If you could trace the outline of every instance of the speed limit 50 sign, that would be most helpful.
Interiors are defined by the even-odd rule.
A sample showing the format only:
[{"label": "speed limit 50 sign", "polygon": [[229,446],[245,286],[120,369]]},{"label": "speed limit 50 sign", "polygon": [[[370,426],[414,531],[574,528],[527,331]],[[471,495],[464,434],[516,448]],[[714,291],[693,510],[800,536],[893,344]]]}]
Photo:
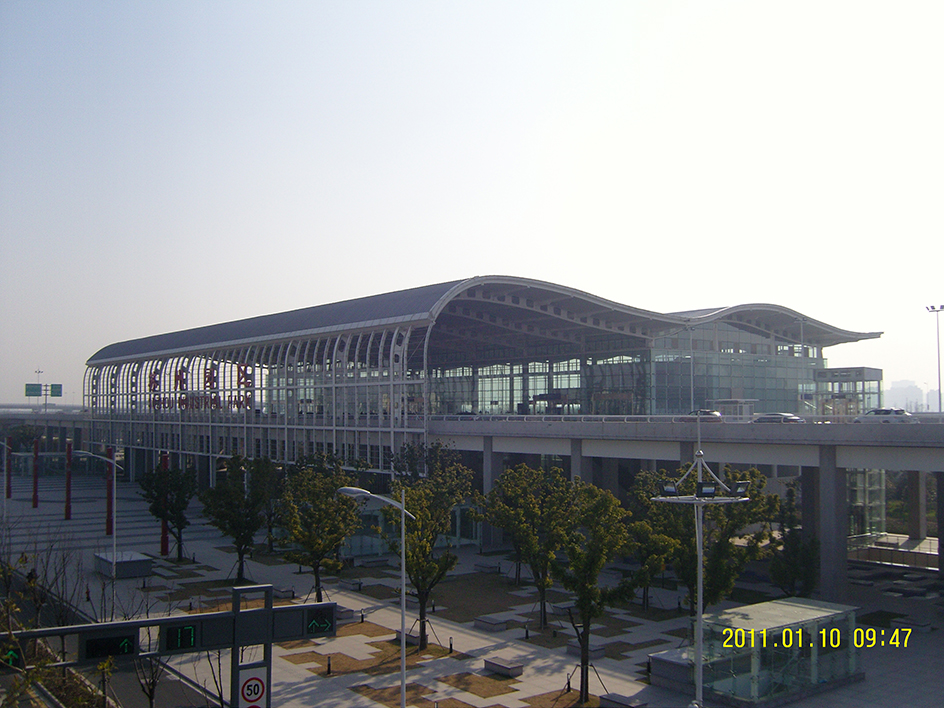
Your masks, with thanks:
[{"label": "speed limit 50 sign", "polygon": [[266,682],[266,671],[264,667],[241,670],[239,674],[239,695],[238,708],[263,708],[266,704],[266,693],[268,689]]}]

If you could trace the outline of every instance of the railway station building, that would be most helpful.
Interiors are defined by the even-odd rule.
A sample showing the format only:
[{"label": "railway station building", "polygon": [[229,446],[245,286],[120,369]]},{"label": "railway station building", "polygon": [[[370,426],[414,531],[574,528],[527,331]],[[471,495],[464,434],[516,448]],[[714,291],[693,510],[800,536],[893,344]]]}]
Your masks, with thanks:
[{"label": "railway station building", "polygon": [[139,465],[154,465],[158,450],[185,457],[197,469],[211,470],[214,458],[238,454],[289,463],[315,452],[328,452],[377,470],[389,469],[391,457],[405,442],[430,442],[430,421],[450,416],[546,416],[561,418],[595,416],[681,416],[699,408],[721,409],[733,416],[776,411],[811,416],[852,415],[881,404],[881,371],[869,368],[829,370],[825,356],[827,347],[878,337],[880,333],[849,332],[778,305],[757,304],[663,314],[616,303],[564,286],[520,278],[492,276],[444,283],[111,344],[88,359],[82,399],[94,422],[90,442],[134,449]]}]

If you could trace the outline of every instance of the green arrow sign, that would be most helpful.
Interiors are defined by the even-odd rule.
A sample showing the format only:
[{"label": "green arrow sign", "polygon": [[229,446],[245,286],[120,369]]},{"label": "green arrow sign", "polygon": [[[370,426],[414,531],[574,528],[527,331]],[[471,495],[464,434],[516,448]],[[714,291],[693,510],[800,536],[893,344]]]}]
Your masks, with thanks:
[{"label": "green arrow sign", "polygon": [[2,661],[10,666],[18,666],[20,663],[20,657],[19,652],[13,649],[10,649],[2,655]]},{"label": "green arrow sign", "polygon": [[309,622],[308,627],[308,633],[314,633],[325,632],[331,629],[331,623],[327,618],[316,617]]},{"label": "green arrow sign", "polygon": [[121,656],[137,654],[136,636],[127,634],[118,635],[90,637],[85,640],[85,648],[84,655],[85,659],[107,658],[109,656]]},{"label": "green arrow sign", "polygon": [[306,633],[310,636],[323,636],[333,634],[335,625],[334,606],[322,607],[310,608],[307,613]]}]

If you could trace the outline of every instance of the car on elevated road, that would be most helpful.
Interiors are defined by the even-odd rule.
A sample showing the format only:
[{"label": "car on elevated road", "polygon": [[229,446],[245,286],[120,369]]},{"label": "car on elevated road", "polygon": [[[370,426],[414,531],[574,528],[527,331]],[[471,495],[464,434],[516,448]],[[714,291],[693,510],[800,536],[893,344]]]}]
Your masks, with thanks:
[{"label": "car on elevated road", "polygon": [[799,423],[806,423],[805,419],[791,413],[768,413],[764,414],[761,414],[754,418],[752,422],[755,423],[792,424]]},{"label": "car on elevated road", "polygon": [[876,408],[869,411],[863,415],[856,417],[852,423],[865,424],[903,424],[918,423],[917,419],[908,412],[900,408]]}]

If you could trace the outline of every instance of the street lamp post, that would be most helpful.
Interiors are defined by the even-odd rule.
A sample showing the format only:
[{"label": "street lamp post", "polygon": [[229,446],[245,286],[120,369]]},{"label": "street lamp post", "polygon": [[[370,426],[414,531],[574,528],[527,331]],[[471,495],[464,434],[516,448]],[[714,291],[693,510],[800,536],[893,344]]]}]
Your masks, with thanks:
[{"label": "street lamp post", "polygon": [[941,311],[944,310],[944,305],[939,306],[926,306],[927,311],[935,314],[936,324],[937,356],[938,391],[938,413],[944,412],[942,408],[942,387],[941,364],[940,328],[939,323],[939,316]]},{"label": "street lamp post", "polygon": [[[695,461],[678,482],[664,483],[662,495],[651,499],[655,501],[690,505],[694,507],[697,556],[697,608],[694,668],[695,698],[689,708],[703,708],[703,536],[703,519],[704,507],[710,504],[729,504],[749,501],[747,494],[748,482],[735,482],[733,491],[713,473],[704,461],[704,452],[699,448],[695,454]],[[677,490],[692,471],[696,472],[696,491],[694,495],[680,496]],[[705,471],[714,481],[705,481],[702,476]],[[717,493],[719,487],[731,496],[722,496]]]},{"label": "street lamp post", "polygon": [[399,509],[401,517],[400,524],[401,584],[401,599],[400,603],[401,619],[401,708],[406,708],[406,579],[405,556],[405,522],[406,516],[415,521],[415,516],[405,510],[405,489],[401,487],[401,499],[399,503],[387,497],[376,495],[364,489],[356,487],[343,487],[338,489],[338,493],[357,499],[373,498],[383,503]]},{"label": "street lamp post", "polygon": [[111,475],[109,479],[111,488],[108,501],[112,510],[107,514],[106,525],[106,535],[110,532],[112,540],[112,620],[114,620],[115,612],[117,568],[117,469],[125,469],[118,465],[115,459],[115,450],[109,446],[106,457],[86,452],[77,452],[76,455],[93,458],[106,461],[111,468]]}]

